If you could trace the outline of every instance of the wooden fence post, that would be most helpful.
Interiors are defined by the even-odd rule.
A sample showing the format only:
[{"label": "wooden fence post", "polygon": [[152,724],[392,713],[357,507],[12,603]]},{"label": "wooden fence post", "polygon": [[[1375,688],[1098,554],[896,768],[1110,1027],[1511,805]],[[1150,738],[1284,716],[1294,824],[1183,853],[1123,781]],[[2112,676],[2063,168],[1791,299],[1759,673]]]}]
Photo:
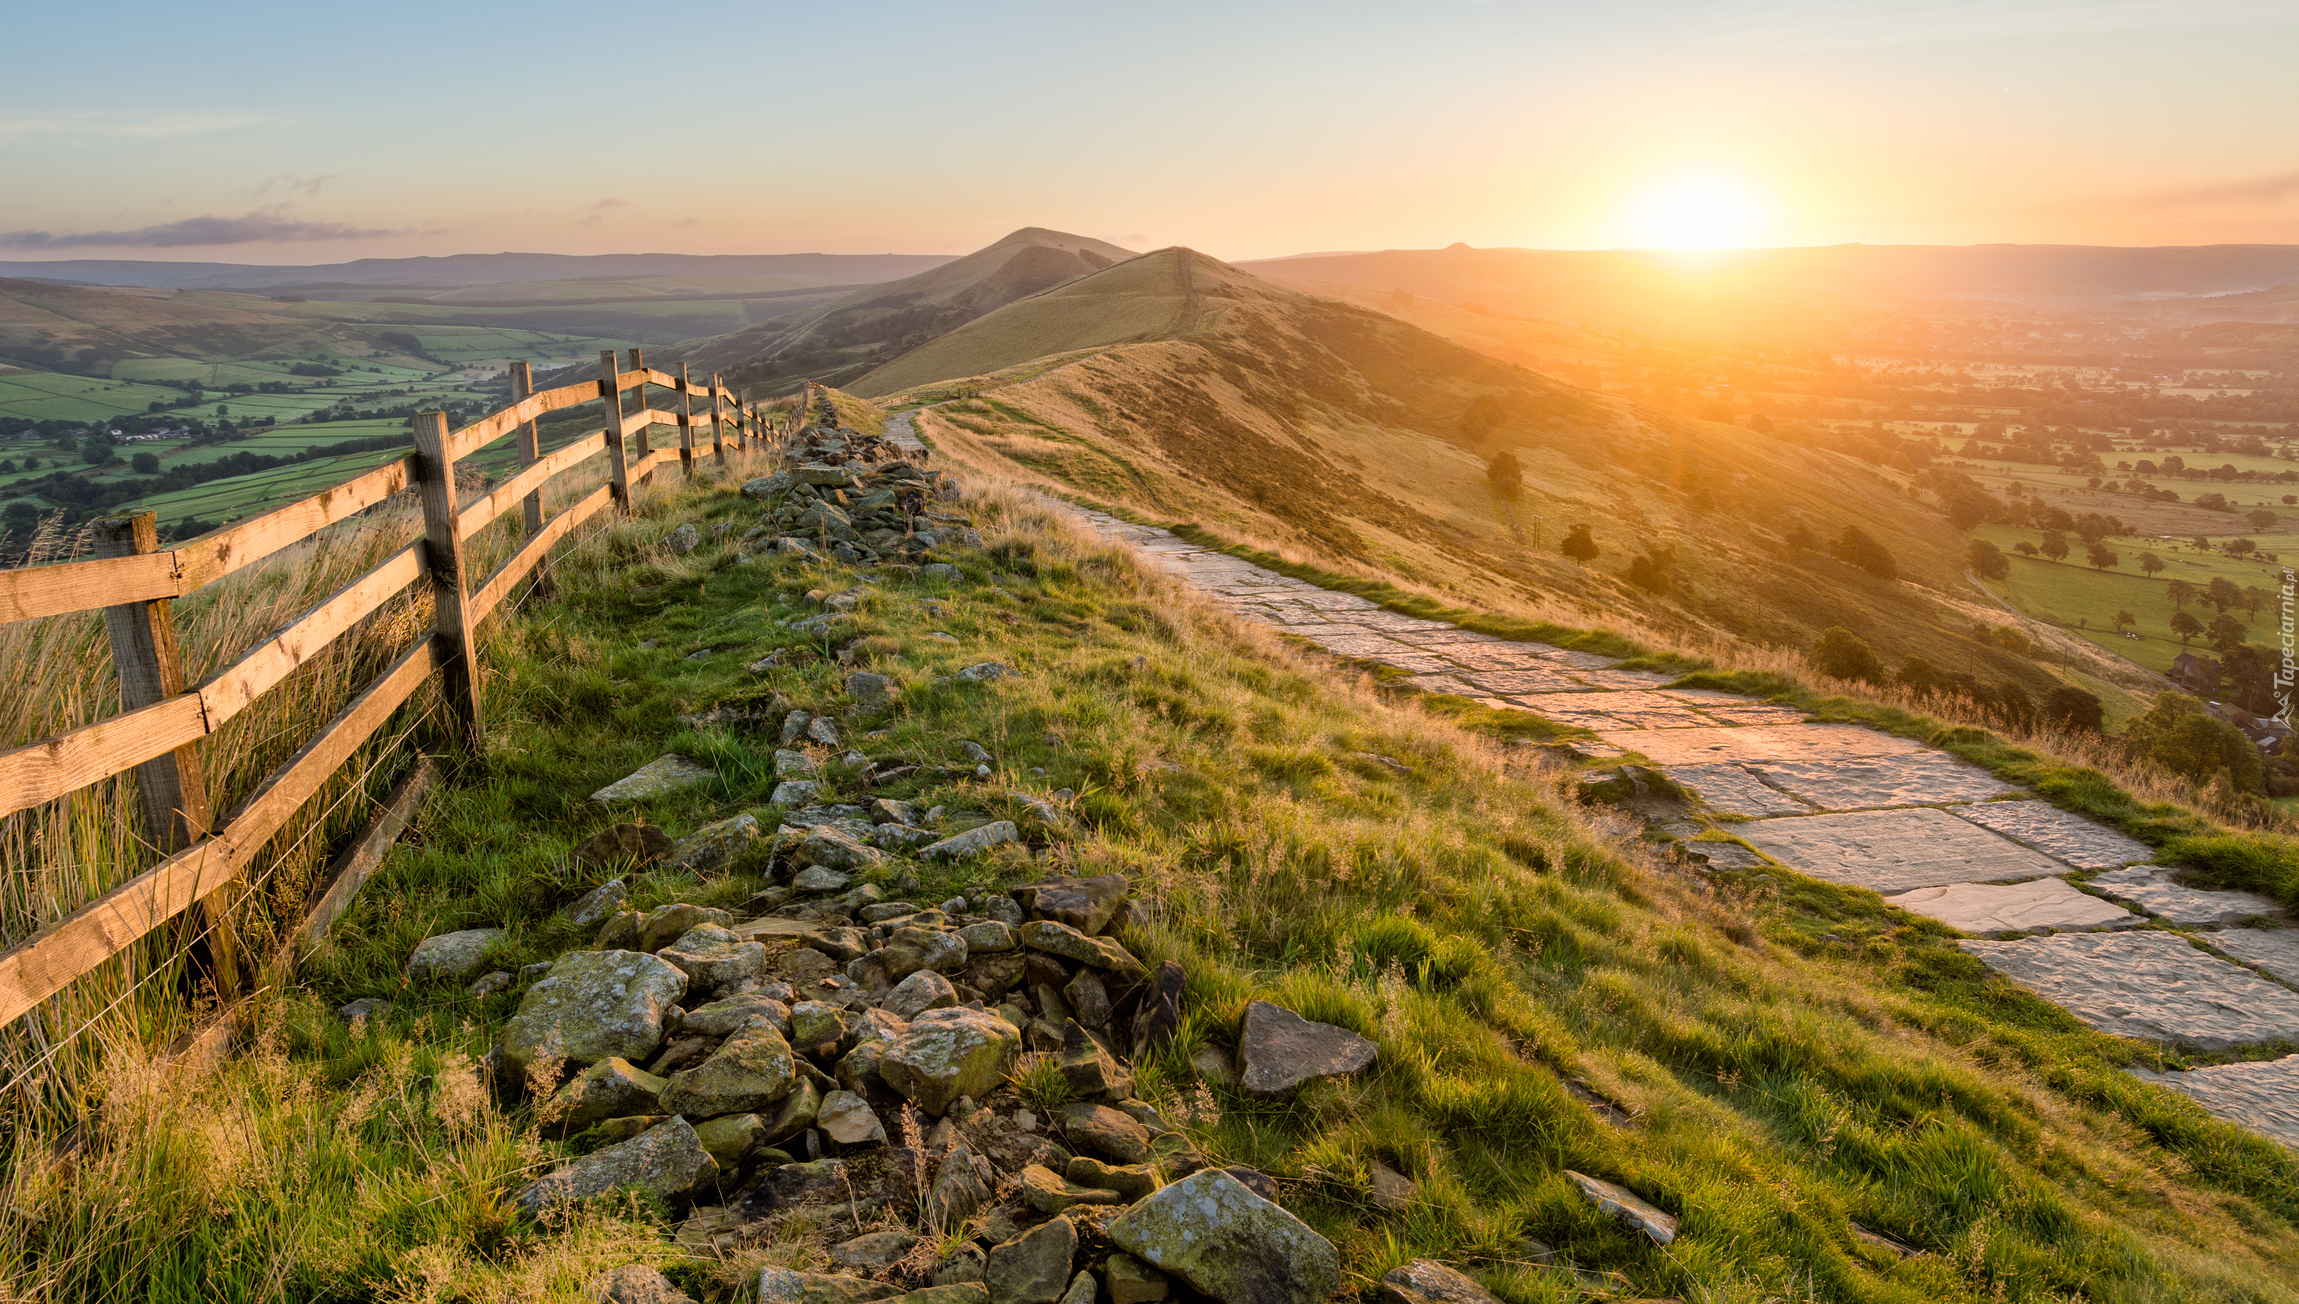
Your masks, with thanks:
[{"label": "wooden fence post", "polygon": [[617,514],[627,516],[631,509],[626,433],[614,350],[610,349],[600,353],[600,393],[606,424],[607,446],[610,462],[611,491]]},{"label": "wooden fence post", "polygon": [[449,429],[444,412],[423,412],[412,418],[417,453],[417,486],[425,520],[425,544],[435,608],[434,637],[440,641],[439,661],[443,668],[443,693],[454,731],[471,756],[481,755],[484,728],[476,650],[466,606],[468,594],[458,519],[454,469],[446,448]]},{"label": "wooden fence post", "polygon": [[[648,409],[647,382],[643,374],[645,369],[642,348],[633,347],[627,350],[627,370],[640,373],[637,383],[632,387],[635,392],[635,410],[644,411]],[[642,422],[637,427],[637,455],[643,464],[651,455],[650,423]],[[651,484],[653,473],[650,469],[642,473],[639,483],[643,485]]]},{"label": "wooden fence post", "polygon": [[[538,424],[532,420],[521,426],[518,433],[518,445],[522,468],[533,466],[540,456]],[[534,394],[531,364],[521,361],[510,364],[511,396],[514,405]],[[525,535],[531,538],[542,529],[543,520],[540,487],[526,495],[524,502]]]},{"label": "wooden fence post", "polygon": [[694,473],[694,442],[692,429],[693,407],[688,365],[683,362],[679,365],[678,384],[681,401],[679,420],[680,458],[683,475],[686,479],[691,479]]},{"label": "wooden fence post", "polygon": [[723,468],[727,461],[724,437],[725,405],[722,398],[722,389],[719,373],[712,373],[710,383],[712,394],[712,425],[714,462]]},{"label": "wooden fence post", "polygon": [[[122,712],[132,711],[184,692],[187,686],[168,599],[109,606],[103,612],[119,684]],[[188,745],[135,767],[146,838],[164,854],[183,849],[209,832],[213,821],[204,779],[193,744]],[[95,555],[105,557],[148,554],[157,551],[156,514],[148,512],[98,522]]]}]

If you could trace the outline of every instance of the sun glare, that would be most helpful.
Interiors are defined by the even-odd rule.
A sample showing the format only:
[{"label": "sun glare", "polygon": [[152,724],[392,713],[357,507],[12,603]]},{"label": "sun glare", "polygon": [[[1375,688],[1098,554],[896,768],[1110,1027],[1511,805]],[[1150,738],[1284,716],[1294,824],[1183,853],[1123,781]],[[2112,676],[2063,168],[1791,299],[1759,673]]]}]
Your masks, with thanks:
[{"label": "sun glare", "polygon": [[1648,190],[1630,216],[1631,243],[1640,248],[1711,249],[1746,247],[1751,242],[1763,212],[1745,187],[1718,178],[1694,177],[1674,179]]}]

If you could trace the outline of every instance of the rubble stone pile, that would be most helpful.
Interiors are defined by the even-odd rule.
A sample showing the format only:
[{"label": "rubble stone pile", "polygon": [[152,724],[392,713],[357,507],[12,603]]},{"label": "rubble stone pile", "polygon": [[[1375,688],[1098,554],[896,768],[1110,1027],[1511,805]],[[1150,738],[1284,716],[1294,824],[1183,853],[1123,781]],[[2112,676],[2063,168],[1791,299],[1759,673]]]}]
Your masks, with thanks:
[{"label": "rubble stone pile", "polygon": [[954,486],[940,471],[917,466],[891,441],[864,435],[849,427],[819,424],[798,430],[783,448],[783,469],[742,485],[743,494],[768,505],[766,520],[744,540],[771,539],[775,550],[863,564],[900,560],[918,561],[949,545],[980,546],[980,539],[965,514],[937,505],[937,499],[954,496]]}]

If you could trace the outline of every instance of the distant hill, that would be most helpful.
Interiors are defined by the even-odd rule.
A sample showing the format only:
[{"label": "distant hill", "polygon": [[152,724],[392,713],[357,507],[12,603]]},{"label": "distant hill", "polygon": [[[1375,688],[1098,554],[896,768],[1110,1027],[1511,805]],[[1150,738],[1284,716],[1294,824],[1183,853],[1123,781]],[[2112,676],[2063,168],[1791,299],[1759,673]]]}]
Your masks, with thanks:
[{"label": "distant hill", "polygon": [[907,276],[953,261],[947,255],[831,255],[827,254],[719,255],[641,254],[574,255],[509,253],[362,260],[320,265],[261,265],[125,260],[0,261],[0,277],[42,279],[100,285],[195,289],[319,289],[354,286],[396,286],[441,289],[499,283],[646,276],[729,276],[775,278],[822,284],[875,283]]},{"label": "distant hill", "polygon": [[1134,256],[1133,252],[1099,240],[1040,228],[1025,228],[965,257],[903,279],[862,289],[823,305],[732,334],[695,342],[678,353],[703,370],[721,372],[732,382],[771,391],[790,387],[802,378],[842,385],[901,353],[1005,305],[1095,273]]},{"label": "distant hill", "polygon": [[[1908,653],[2046,693],[2057,681],[2049,669],[1971,638],[1991,617],[1965,599],[1960,533],[1908,495],[1904,476],[1851,457],[1593,394],[1464,347],[1376,310],[1289,289],[1184,248],[1152,253],[989,313],[871,371],[854,386],[894,406],[923,405],[918,427],[951,459],[1128,508],[1152,520],[1183,521],[1349,573],[1386,578],[1487,608],[1614,627],[1645,626],[1695,644],[1717,638],[1806,647],[1830,624],[1859,631],[1895,662]],[[1895,556],[1899,581],[1880,579],[1830,556],[1823,543],[1856,525]],[[1503,451],[1524,467],[1523,498],[1511,506],[1494,493],[1486,468]],[[1585,568],[1557,550],[1567,528],[1586,523],[1603,552]],[[1627,578],[1639,558],[1666,577],[1643,586]]]},{"label": "distant hill", "polygon": [[168,291],[75,287],[14,279],[0,279],[0,359],[28,368],[102,376],[114,361],[142,357],[245,358],[282,357],[330,347],[370,351],[363,337],[338,324],[261,310],[262,300],[245,300],[246,306],[216,302],[232,296],[187,296]]},{"label": "distant hill", "polygon": [[1978,301],[2039,310],[2093,310],[2242,294],[2299,281],[2299,245],[2251,245],[2143,248],[2068,246],[1842,246],[1687,253],[1661,250],[1564,251],[1454,246],[1442,249],[1306,256],[1241,263],[1240,267],[1278,277],[1405,292],[1453,304],[1472,304],[1513,315],[1623,327],[1647,333],[1777,333],[1794,330],[1831,306],[1948,300]]}]

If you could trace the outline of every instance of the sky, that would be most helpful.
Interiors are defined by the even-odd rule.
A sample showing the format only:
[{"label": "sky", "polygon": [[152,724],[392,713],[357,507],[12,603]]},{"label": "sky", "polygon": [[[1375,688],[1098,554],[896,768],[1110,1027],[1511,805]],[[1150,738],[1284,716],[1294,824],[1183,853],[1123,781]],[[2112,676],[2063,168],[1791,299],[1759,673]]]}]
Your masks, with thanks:
[{"label": "sky", "polygon": [[1603,249],[1665,245],[2299,243],[2299,4],[2291,0],[1335,0],[1061,4],[981,0],[688,3],[657,8],[582,3],[166,4],[119,0],[12,10],[10,76],[0,84],[0,259],[121,258],[294,264],[462,252],[964,253],[1021,226],[1050,226],[1143,250],[1182,243],[1232,261],[1316,251],[1471,245]]}]

